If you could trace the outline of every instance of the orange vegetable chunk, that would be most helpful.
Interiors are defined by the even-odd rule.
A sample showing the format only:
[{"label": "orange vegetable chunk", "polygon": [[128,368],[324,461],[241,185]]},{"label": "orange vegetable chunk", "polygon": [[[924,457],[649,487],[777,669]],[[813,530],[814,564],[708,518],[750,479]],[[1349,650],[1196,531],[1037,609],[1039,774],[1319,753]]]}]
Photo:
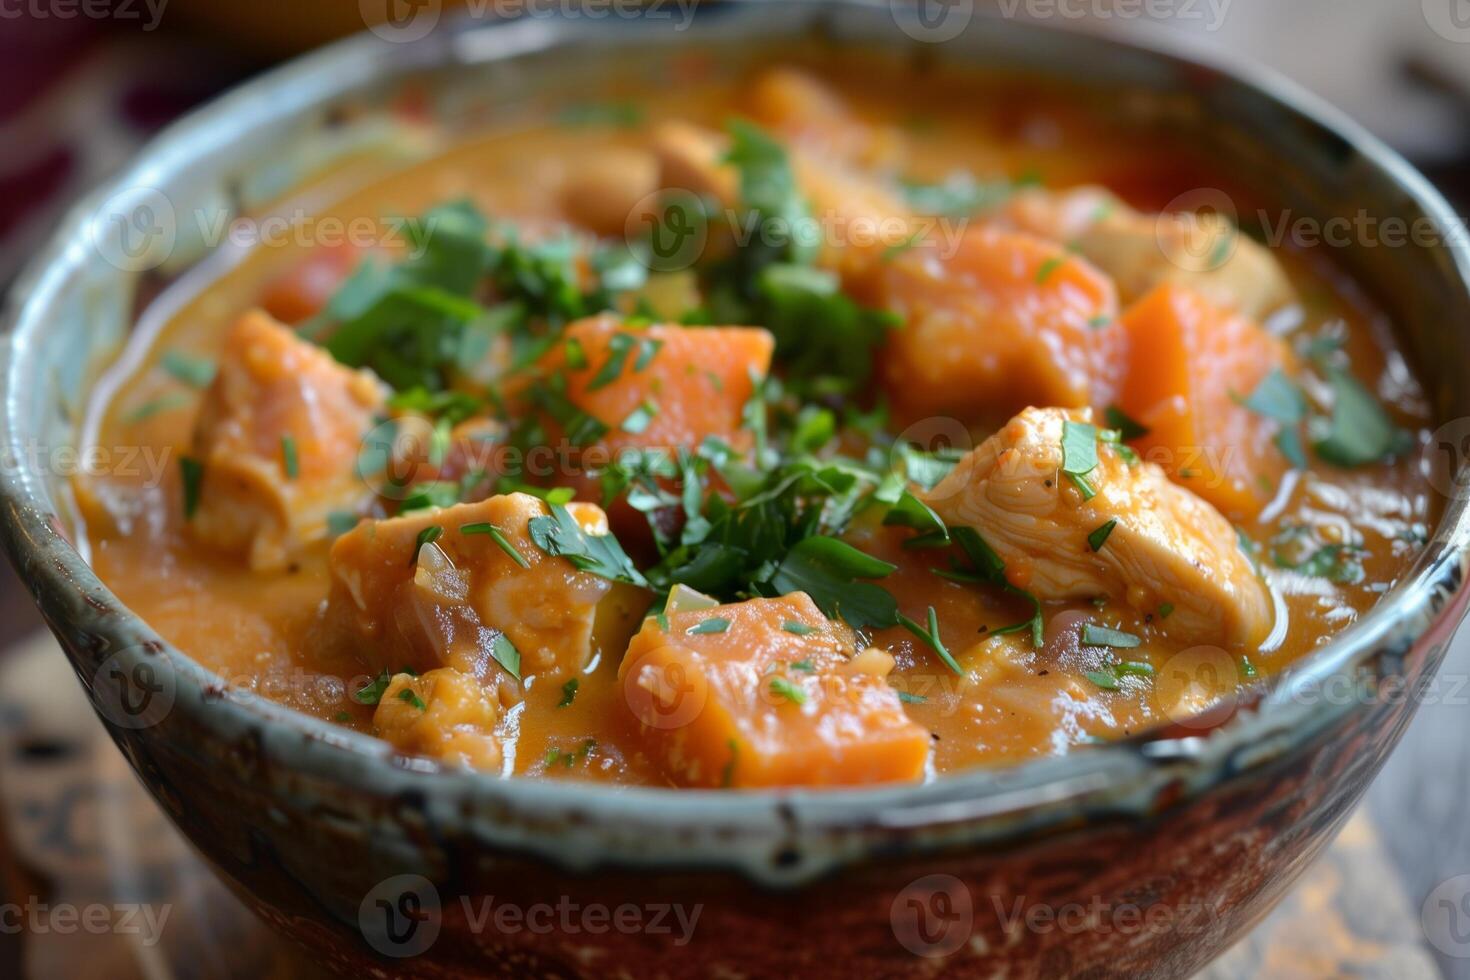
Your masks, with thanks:
[{"label": "orange vegetable chunk", "polygon": [[625,700],[637,718],[649,749],[675,783],[703,787],[837,786],[917,779],[922,775],[930,748],[930,733],[907,717],[896,691],[885,681],[893,659],[878,649],[857,652],[854,635],[845,625],[828,621],[806,594],[795,594],[667,614],[667,631],[656,618],[647,620],[628,648],[619,673]]},{"label": "orange vegetable chunk", "polygon": [[991,228],[975,228],[963,236],[954,255],[947,258],[930,245],[919,245],[880,267],[875,305],[893,311],[904,320],[880,356],[885,387],[902,419],[949,414],[967,422],[1003,419],[1030,405],[1081,407],[1106,398],[1116,366],[1119,335],[1114,319],[1118,304],[1112,283],[1084,260],[1039,237]]},{"label": "orange vegetable chunk", "polygon": [[1214,304],[1188,287],[1166,284],[1155,288],[1120,318],[1128,340],[1127,366],[1118,401],[1122,410],[1151,431],[1133,444],[1144,457],[1163,466],[1173,479],[1197,493],[1234,521],[1252,519],[1269,502],[1290,462],[1273,441],[1279,425],[1240,404],[1273,369],[1294,370],[1293,356],[1286,344],[1249,319]]},{"label": "orange vegetable chunk", "polygon": [[611,454],[628,447],[649,448],[697,447],[707,435],[731,440],[740,428],[742,408],[753,393],[752,375],[763,378],[770,368],[775,341],[765,329],[741,327],[686,327],[670,324],[632,326],[616,315],[604,315],[571,323],[562,340],[541,361],[546,372],[565,375],[567,401],[609,428],[597,445]]}]

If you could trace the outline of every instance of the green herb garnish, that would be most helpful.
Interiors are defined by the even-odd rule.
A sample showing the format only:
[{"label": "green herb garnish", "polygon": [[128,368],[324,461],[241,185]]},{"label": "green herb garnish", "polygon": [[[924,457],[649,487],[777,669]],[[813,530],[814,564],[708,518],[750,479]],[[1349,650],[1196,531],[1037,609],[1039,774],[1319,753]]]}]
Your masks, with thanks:
[{"label": "green herb garnish", "polygon": [[187,456],[181,456],[179,460],[183,491],[183,512],[186,520],[192,520],[198,508],[204,474],[204,464],[198,460]]},{"label": "green herb garnish", "polygon": [[1087,540],[1092,551],[1097,552],[1101,550],[1118,523],[1117,519],[1110,519],[1089,534]]},{"label": "green herb garnish", "polygon": [[1083,627],[1081,634],[1081,643],[1086,646],[1106,647],[1124,649],[1139,647],[1141,640],[1137,635],[1087,622]]},{"label": "green herb garnish", "polygon": [[217,372],[217,367],[214,361],[208,358],[191,355],[175,350],[168,350],[162,355],[161,364],[165,371],[184,384],[200,389],[207,388],[212,382]]},{"label": "green herb garnish", "polygon": [[492,658],[517,680],[521,680],[521,656],[519,651],[504,633],[498,633],[491,642],[491,652]]},{"label": "green herb garnish", "polygon": [[462,535],[477,535],[481,534],[489,536],[499,548],[521,567],[527,569],[531,567],[530,563],[516,547],[497,526],[489,522],[479,522],[461,525],[459,530]]},{"label": "green herb garnish", "polygon": [[732,623],[729,619],[718,617],[710,617],[687,629],[686,633],[694,635],[717,634],[725,633]]},{"label": "green herb garnish", "polygon": [[797,705],[804,705],[807,701],[806,691],[800,686],[785,678],[779,676],[771,678],[770,687],[773,693]]}]

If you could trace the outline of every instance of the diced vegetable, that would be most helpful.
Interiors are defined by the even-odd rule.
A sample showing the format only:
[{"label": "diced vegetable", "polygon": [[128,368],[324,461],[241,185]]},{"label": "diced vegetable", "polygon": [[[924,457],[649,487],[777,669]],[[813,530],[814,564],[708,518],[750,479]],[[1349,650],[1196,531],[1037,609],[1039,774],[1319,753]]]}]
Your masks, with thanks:
[{"label": "diced vegetable", "polygon": [[[639,723],[645,742],[670,779],[684,786],[837,786],[915,779],[922,773],[931,740],[927,731],[907,718],[899,698],[881,674],[862,669],[880,661],[891,667],[891,657],[848,662],[856,652],[852,631],[826,619],[806,595],[795,593],[776,599],[755,599],[706,611],[667,614],[668,632],[651,619],[629,646],[619,673],[626,701]],[[704,626],[712,621],[726,624],[718,630]]]},{"label": "diced vegetable", "polygon": [[[1197,293],[1178,285],[1159,286],[1120,318],[1128,340],[1127,366],[1117,405],[1149,431],[1132,443],[1145,459],[1161,464],[1174,478],[1236,521],[1253,518],[1274,495],[1281,477],[1293,462],[1278,444],[1278,433],[1295,431],[1296,424],[1249,407],[1252,395],[1276,371],[1287,377],[1295,371],[1295,361],[1286,345],[1246,318],[1215,305]],[[1256,397],[1280,402],[1273,387]]]}]

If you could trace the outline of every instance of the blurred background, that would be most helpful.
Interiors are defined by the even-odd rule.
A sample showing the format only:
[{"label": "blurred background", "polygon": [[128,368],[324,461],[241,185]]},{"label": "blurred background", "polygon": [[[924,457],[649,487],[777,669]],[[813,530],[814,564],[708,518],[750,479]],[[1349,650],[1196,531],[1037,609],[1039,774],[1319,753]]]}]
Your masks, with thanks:
[{"label": "blurred background", "polygon": [[[69,204],[125,162],[153,133],[189,108],[294,53],[425,7],[469,5],[480,16],[494,15],[489,0],[42,0],[0,0],[0,270],[0,284],[8,285]],[[1401,150],[1451,196],[1461,214],[1470,213],[1470,0],[913,0],[933,8],[962,7],[1053,23],[1062,28],[1123,33],[1261,62],[1299,80]],[[1470,873],[1470,822],[1464,817],[1470,792],[1470,709],[1463,698],[1424,706],[1366,807],[1386,862],[1368,874],[1388,876],[1383,893],[1402,892],[1405,915],[1394,928],[1412,945],[1444,976],[1470,978],[1470,959],[1425,944],[1418,926],[1420,905],[1447,879]],[[0,651],[34,633],[41,625],[22,583],[0,570]],[[37,889],[12,825],[0,837],[0,895]],[[0,929],[0,976],[51,975],[22,969],[17,937]],[[1442,674],[1470,678],[1470,644],[1462,635]],[[1421,976],[1387,957],[1373,976]],[[93,961],[81,975],[114,976],[113,964]],[[14,798],[13,772],[0,763],[0,790]],[[500,0],[501,9],[542,9],[530,0]],[[1330,976],[1326,967],[1290,975]],[[1357,882],[1372,896],[1375,882]]]}]

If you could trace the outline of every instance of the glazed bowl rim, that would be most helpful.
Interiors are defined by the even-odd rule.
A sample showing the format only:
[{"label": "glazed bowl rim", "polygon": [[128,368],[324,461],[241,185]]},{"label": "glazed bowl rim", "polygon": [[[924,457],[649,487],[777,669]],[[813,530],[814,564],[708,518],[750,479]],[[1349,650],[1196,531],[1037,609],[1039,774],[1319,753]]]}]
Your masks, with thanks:
[{"label": "glazed bowl rim", "polygon": [[[1406,648],[1436,621],[1428,610],[1435,584],[1461,563],[1470,535],[1470,515],[1462,500],[1450,499],[1431,541],[1406,577],[1345,632],[1274,678],[1256,707],[1206,737],[1160,740],[1140,736],[1069,755],[956,773],[920,784],[821,790],[695,790],[517,778],[448,769],[396,756],[379,740],[263,699],[222,696],[223,680],[160,638],[105,587],[62,533],[40,469],[17,464],[0,471],[4,542],[54,629],[79,622],[106,647],[152,658],[176,686],[181,704],[223,740],[258,730],[292,765],[323,779],[358,782],[379,795],[408,790],[448,800],[479,800],[525,812],[596,813],[599,818],[630,819],[647,833],[695,824],[766,834],[779,827],[819,831],[877,827],[900,831],[1018,815],[1134,784],[1151,774],[1231,770],[1228,761],[1272,741],[1281,755],[1329,709],[1304,707],[1294,694],[1333,675],[1350,672],[1390,646]],[[4,453],[23,461],[26,393],[41,382],[34,367],[47,315],[80,260],[100,203],[129,187],[154,186],[153,178],[198,157],[226,130],[250,131],[281,111],[302,111],[380,80],[380,73],[461,65],[467,39],[486,61],[599,38],[564,19],[520,19],[442,27],[423,44],[393,44],[366,32],[304,55],[232,89],[164,130],[119,174],[72,209],[11,290],[7,303],[0,395]],[[1339,139],[1444,228],[1458,220],[1447,202],[1412,166],[1345,116],[1271,71],[1143,40],[1080,33],[984,15],[994,29],[1048,33],[1058,50],[1084,49],[1215,72]],[[803,0],[794,6],[837,17],[884,6],[871,0]],[[1470,249],[1458,240],[1448,243],[1460,287],[1470,280]]]}]

